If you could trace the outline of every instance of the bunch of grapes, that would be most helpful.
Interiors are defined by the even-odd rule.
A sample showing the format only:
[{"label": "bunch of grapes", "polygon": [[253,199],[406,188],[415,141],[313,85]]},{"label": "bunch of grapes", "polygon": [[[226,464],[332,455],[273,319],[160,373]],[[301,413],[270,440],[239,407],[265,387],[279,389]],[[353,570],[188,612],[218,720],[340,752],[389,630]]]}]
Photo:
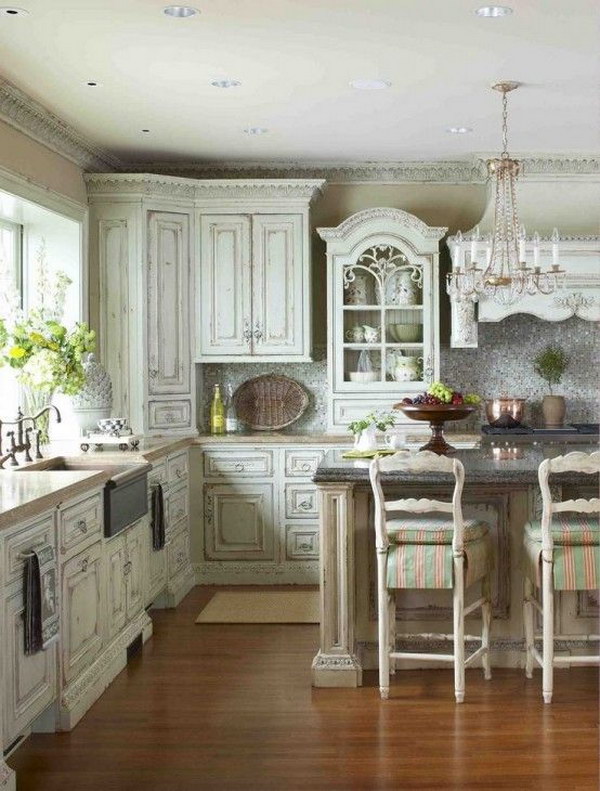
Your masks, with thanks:
[{"label": "bunch of grapes", "polygon": [[413,399],[407,397],[402,400],[402,403],[408,405],[441,405],[445,404],[460,405],[464,404],[477,405],[481,402],[481,397],[473,393],[463,395],[461,392],[457,391],[441,382],[434,382],[428,389],[426,393],[420,394]]}]

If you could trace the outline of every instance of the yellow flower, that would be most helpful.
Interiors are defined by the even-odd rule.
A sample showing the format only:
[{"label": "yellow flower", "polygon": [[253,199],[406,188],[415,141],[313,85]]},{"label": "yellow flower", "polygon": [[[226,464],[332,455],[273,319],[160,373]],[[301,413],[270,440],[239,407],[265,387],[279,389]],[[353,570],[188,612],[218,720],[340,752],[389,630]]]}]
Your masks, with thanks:
[{"label": "yellow flower", "polygon": [[47,343],[48,348],[55,351],[59,350],[60,347],[58,343],[54,342],[48,342],[48,345]]},{"label": "yellow flower", "polygon": [[44,340],[44,336],[39,333],[35,332],[31,332],[30,335],[30,339],[32,343],[39,344],[43,344],[45,339]]},{"label": "yellow flower", "polygon": [[15,359],[19,359],[23,357],[26,353],[26,351],[23,347],[19,346],[12,346],[8,351],[8,357]]}]

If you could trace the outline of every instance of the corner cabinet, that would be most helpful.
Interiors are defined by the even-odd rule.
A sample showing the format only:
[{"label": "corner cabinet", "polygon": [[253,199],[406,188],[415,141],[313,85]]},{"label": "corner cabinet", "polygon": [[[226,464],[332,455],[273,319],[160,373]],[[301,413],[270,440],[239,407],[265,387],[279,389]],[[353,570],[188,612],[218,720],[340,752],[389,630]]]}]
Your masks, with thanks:
[{"label": "corner cabinet", "polygon": [[199,245],[197,276],[197,315],[196,362],[299,362],[311,360],[311,282],[309,205],[325,184],[321,181],[292,180],[283,182],[272,181],[205,183],[206,190],[198,215]]},{"label": "corner cabinet", "polygon": [[318,232],[327,244],[328,276],[328,371],[331,396],[328,407],[328,431],[333,432],[345,429],[349,423],[374,410],[390,410],[396,401],[421,391],[439,376],[439,242],[448,229],[428,226],[416,217],[400,210],[388,208],[375,208],[355,213],[336,228],[319,228]]}]

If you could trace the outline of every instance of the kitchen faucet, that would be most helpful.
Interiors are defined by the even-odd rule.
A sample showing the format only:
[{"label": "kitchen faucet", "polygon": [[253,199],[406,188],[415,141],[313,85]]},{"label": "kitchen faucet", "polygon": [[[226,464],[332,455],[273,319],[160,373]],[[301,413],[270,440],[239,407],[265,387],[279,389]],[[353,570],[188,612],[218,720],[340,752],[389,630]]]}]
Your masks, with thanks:
[{"label": "kitchen faucet", "polygon": [[[11,445],[9,453],[4,457],[0,457],[0,470],[5,460],[11,459],[11,466],[18,466],[18,462],[16,458],[16,453],[20,451],[25,451],[25,461],[28,462],[32,461],[30,453],[31,446],[30,435],[33,431],[35,435],[35,455],[36,459],[43,459],[40,448],[40,432],[37,428],[37,420],[44,414],[54,410],[56,414],[56,419],[59,424],[62,420],[61,413],[55,405],[51,404],[44,408],[34,416],[25,416],[19,407],[16,421],[0,421],[0,455],[2,452],[2,427],[8,425],[12,425],[16,426],[17,439],[15,441],[15,430],[5,432],[8,439],[10,437]],[[27,421],[32,421],[32,426],[27,427],[24,431],[23,424]]]}]

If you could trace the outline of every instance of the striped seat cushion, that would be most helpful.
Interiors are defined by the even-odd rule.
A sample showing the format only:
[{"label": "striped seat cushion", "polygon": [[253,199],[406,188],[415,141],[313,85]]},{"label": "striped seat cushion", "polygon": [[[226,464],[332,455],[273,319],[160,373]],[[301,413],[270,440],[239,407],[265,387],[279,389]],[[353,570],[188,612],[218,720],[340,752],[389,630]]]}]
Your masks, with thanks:
[{"label": "striped seat cushion", "polygon": [[[556,543],[552,551],[553,585],[555,590],[567,590],[571,591],[586,590],[596,590],[600,585],[600,543],[590,544]],[[524,537],[522,560],[523,571],[537,586],[541,588],[542,574],[541,568],[542,562],[542,547],[541,540],[537,540],[526,533]]]},{"label": "striped seat cushion", "polygon": [[[390,544],[387,554],[387,588],[404,588],[427,589],[453,588],[454,574],[453,551],[450,543],[396,543]],[[464,551],[465,565],[465,585],[468,586],[484,576],[493,568],[493,549],[490,535],[487,529],[480,538],[465,543]]]},{"label": "striped seat cushion", "polygon": [[[412,515],[401,518],[388,519],[386,523],[387,532],[390,542],[397,544],[451,544],[453,536],[453,520],[451,516],[437,515]],[[486,523],[473,519],[465,519],[464,524],[464,542],[480,539],[486,535],[488,529]]]},{"label": "striped seat cushion", "polygon": [[[566,545],[595,545],[600,543],[600,518],[589,514],[564,512],[554,514],[551,523],[551,535],[555,544]],[[532,541],[541,541],[541,523],[538,519],[527,523],[525,527],[525,533]]]}]

